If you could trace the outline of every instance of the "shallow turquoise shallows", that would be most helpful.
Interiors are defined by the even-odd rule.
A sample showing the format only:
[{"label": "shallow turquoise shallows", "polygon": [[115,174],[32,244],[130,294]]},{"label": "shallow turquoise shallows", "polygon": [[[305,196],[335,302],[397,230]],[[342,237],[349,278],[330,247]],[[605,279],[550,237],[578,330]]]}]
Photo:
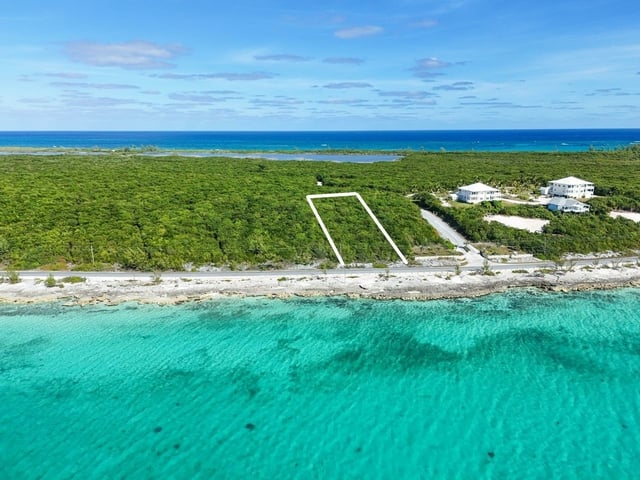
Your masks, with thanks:
[{"label": "shallow turquoise shallows", "polygon": [[640,469],[640,290],[626,290],[556,295],[521,291],[475,299],[422,302],[348,300],[343,298],[302,300],[239,299],[173,306],[67,307],[57,304],[0,307],[0,479],[145,479],[287,479],[576,478],[636,478]]}]

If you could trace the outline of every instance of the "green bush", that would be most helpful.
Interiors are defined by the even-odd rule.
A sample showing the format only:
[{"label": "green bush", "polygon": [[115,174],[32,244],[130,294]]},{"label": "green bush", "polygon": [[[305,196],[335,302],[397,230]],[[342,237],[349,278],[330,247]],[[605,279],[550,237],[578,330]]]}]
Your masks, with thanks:
[{"label": "green bush", "polygon": [[71,284],[87,282],[85,277],[77,276],[73,275],[75,276],[68,276],[61,279],[62,284],[63,283],[71,283]]},{"label": "green bush", "polygon": [[21,282],[21,280],[20,276],[18,272],[11,269],[8,273],[8,280],[10,284],[16,284]]}]

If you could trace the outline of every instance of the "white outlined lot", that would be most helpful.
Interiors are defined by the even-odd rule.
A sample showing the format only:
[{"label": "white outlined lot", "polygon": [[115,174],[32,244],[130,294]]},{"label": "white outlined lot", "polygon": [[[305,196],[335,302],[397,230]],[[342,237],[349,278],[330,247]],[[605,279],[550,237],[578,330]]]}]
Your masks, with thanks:
[{"label": "white outlined lot", "polygon": [[322,230],[326,237],[338,260],[340,266],[344,266],[345,264],[343,259],[322,219],[313,202],[314,199],[344,197],[349,197],[353,196],[357,198],[365,210],[369,215],[404,264],[408,264],[407,260],[369,207],[359,193],[355,192],[348,192],[344,193],[316,194],[307,195],[306,198]]}]

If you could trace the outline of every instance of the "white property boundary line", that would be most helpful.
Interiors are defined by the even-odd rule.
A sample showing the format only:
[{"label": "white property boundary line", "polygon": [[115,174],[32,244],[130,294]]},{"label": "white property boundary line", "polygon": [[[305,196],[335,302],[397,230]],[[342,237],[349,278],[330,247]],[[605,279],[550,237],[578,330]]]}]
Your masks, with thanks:
[{"label": "white property boundary line", "polygon": [[335,254],[338,260],[340,266],[344,266],[345,264],[333,240],[313,202],[314,199],[326,198],[347,197],[355,196],[359,201],[389,243],[405,265],[409,263],[407,260],[369,207],[359,193],[355,192],[346,192],[348,193],[315,194],[307,195],[306,198],[320,226]]}]

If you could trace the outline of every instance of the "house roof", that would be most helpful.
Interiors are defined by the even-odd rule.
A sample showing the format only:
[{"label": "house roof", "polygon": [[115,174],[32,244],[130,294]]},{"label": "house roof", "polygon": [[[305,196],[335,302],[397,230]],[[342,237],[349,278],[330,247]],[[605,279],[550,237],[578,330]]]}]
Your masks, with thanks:
[{"label": "house roof", "polygon": [[591,185],[592,183],[573,176],[569,176],[561,179],[551,181],[550,183],[564,184],[579,185]]},{"label": "house roof", "polygon": [[583,203],[571,198],[559,197],[555,197],[547,204],[549,205],[564,206],[574,206],[576,205],[585,206],[587,205]]},{"label": "house roof", "polygon": [[475,192],[499,192],[499,190],[482,183],[478,182],[470,185],[459,187],[459,190],[463,190]]}]

